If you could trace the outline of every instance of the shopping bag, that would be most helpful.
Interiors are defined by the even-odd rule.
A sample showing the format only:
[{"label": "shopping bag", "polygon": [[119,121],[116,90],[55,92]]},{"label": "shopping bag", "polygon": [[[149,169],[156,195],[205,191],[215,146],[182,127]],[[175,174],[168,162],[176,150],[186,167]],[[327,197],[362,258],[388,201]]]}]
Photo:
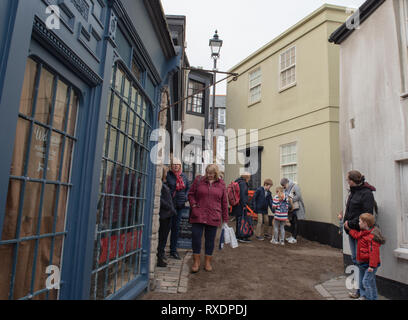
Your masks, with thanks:
[{"label": "shopping bag", "polygon": [[237,218],[238,220],[238,227],[237,236],[240,238],[247,238],[251,237],[254,233],[253,225],[251,217],[247,215],[246,210],[241,216]]},{"label": "shopping bag", "polygon": [[237,248],[238,246],[238,242],[236,238],[235,232],[233,228],[229,227],[228,229],[230,237],[230,244],[233,249]]}]

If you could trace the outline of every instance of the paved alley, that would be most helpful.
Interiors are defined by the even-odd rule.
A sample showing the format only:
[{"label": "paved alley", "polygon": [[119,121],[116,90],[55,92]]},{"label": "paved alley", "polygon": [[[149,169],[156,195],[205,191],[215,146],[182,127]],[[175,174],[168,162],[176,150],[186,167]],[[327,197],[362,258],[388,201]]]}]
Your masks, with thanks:
[{"label": "paved alley", "polygon": [[240,244],[238,248],[233,249],[228,245],[221,251],[217,249],[214,254],[214,272],[209,273],[202,270],[197,274],[190,274],[191,258],[191,250],[180,250],[181,261],[169,259],[169,266],[165,268],[157,268],[156,289],[146,294],[142,299],[149,300],[287,300],[297,299],[303,300],[348,299],[343,266],[342,251],[334,248],[300,238],[298,244],[281,246],[272,245],[269,241],[254,241],[249,244]]}]

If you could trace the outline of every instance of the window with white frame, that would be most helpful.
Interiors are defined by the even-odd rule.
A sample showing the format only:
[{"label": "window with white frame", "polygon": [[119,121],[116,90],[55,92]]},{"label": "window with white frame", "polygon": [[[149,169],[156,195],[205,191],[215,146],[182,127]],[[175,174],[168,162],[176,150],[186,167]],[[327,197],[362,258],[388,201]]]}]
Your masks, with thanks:
[{"label": "window with white frame", "polygon": [[218,109],[218,124],[221,125],[226,125],[226,110],[224,109]]},{"label": "window with white frame", "polygon": [[280,54],[280,90],[287,88],[296,84],[296,47],[293,47]]},{"label": "window with white frame", "polygon": [[261,69],[259,68],[249,73],[249,105],[259,102],[261,99],[261,92],[262,76]]},{"label": "window with white frame", "polygon": [[287,178],[294,182],[297,182],[297,143],[293,143],[285,145],[284,145],[280,147],[280,154],[281,174],[282,178]]}]

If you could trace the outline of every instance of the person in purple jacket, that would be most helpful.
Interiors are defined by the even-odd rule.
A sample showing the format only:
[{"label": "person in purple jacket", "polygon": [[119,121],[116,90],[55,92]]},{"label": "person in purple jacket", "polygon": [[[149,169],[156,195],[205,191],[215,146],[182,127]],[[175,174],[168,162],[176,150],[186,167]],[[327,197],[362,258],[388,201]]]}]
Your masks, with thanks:
[{"label": "person in purple jacket", "polygon": [[211,265],[212,257],[215,245],[215,240],[218,227],[221,227],[222,222],[227,223],[229,218],[226,186],[224,181],[220,177],[219,169],[217,165],[208,165],[205,176],[200,176],[196,178],[188,194],[188,199],[191,207],[190,222],[192,226],[193,265],[191,271],[196,274],[199,271],[201,262],[201,250],[203,233],[205,233],[205,270],[211,272],[213,269]]}]

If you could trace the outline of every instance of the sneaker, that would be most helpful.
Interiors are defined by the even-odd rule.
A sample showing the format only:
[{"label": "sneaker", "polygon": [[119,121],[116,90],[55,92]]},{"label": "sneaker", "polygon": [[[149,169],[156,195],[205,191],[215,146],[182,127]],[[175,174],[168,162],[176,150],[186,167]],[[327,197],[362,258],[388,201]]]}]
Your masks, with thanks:
[{"label": "sneaker", "polygon": [[294,238],[288,240],[287,239],[288,243],[292,244],[296,244],[297,242],[298,241]]},{"label": "sneaker", "polygon": [[285,246],[285,242],[284,241],[280,241],[280,245]]},{"label": "sneaker", "polygon": [[251,243],[252,241],[248,239],[238,239],[239,242],[244,243]]},{"label": "sneaker", "polygon": [[355,299],[359,299],[360,297],[360,295],[356,292],[354,293],[350,292],[349,295],[350,298]]},{"label": "sneaker", "polygon": [[263,241],[266,239],[263,237],[257,237],[255,238],[259,241]]},{"label": "sneaker", "polygon": [[358,300],[367,300],[366,297],[362,296],[357,299]]},{"label": "sneaker", "polygon": [[275,245],[280,243],[274,239],[273,238],[270,242],[271,244],[275,244]]},{"label": "sneaker", "polygon": [[294,238],[291,236],[287,238],[286,237],[286,241],[290,243],[292,241],[293,241]]}]

